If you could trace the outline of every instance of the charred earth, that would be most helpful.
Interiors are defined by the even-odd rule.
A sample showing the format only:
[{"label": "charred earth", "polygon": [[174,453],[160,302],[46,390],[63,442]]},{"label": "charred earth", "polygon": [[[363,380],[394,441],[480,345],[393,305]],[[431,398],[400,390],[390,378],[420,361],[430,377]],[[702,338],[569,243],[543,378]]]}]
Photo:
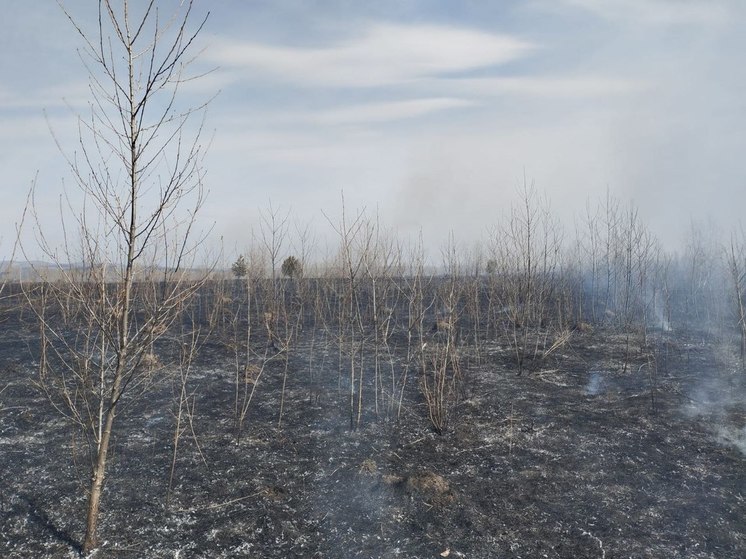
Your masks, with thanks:
[{"label": "charred earth", "polygon": [[[401,408],[392,409],[373,401],[372,344],[359,346],[366,394],[359,423],[350,419],[349,354],[318,326],[298,330],[291,347],[267,352],[271,334],[259,318],[251,342],[254,354],[266,357],[260,378],[239,378],[254,391],[237,444],[236,407],[240,392],[230,345],[216,332],[203,344],[188,381],[190,423],[182,420],[174,462],[178,378],[166,369],[155,375],[148,391],[123,405],[105,489],[100,546],[90,557],[247,557],[350,558],[354,557],[585,558],[741,558],[746,556],[746,379],[728,344],[719,337],[692,331],[650,331],[643,343],[613,328],[576,328],[562,346],[534,361],[518,376],[512,347],[498,336],[473,344],[462,338],[456,346],[461,365],[459,390],[442,435],[433,430],[415,366],[401,392]],[[0,342],[0,557],[78,557],[84,526],[86,444],[35,387],[34,332],[17,312],[4,321]],[[402,331],[389,345],[397,382],[408,358]],[[429,332],[428,343],[437,343],[438,333]]]}]

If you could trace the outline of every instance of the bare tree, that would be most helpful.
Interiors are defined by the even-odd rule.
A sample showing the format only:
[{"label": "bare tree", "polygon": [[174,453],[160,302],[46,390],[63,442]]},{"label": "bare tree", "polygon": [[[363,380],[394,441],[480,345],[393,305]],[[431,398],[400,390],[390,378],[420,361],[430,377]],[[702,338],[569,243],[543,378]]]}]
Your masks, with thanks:
[{"label": "bare tree", "polygon": [[[507,324],[507,330],[518,367],[518,374],[521,374],[527,364],[527,358],[535,358],[539,353],[542,338],[546,346],[548,334],[550,304],[553,299],[562,241],[562,233],[559,224],[551,217],[547,200],[539,199],[535,187],[525,181],[519,192],[521,203],[511,209],[510,218],[500,232],[500,237],[494,240],[497,257],[495,261],[501,265],[505,283],[506,311],[510,320]],[[546,336],[540,336],[542,329]],[[531,341],[534,349],[530,351]]]},{"label": "bare tree", "polygon": [[[77,194],[67,192],[60,212],[65,235],[61,248],[50,242],[33,200],[31,204],[42,251],[57,264],[62,281],[43,285],[44,299],[35,308],[42,332],[42,362],[39,383],[53,404],[87,436],[90,453],[90,481],[83,553],[97,548],[97,529],[108,456],[119,406],[145,391],[162,367],[152,354],[154,342],[164,335],[208,274],[192,277],[190,269],[203,238],[195,234],[195,216],[203,202],[201,124],[195,128],[190,124],[200,107],[180,108],[176,96],[187,76],[193,44],[208,16],[192,25],[192,1],[182,2],[175,13],[163,18],[155,0],[142,3],[99,0],[97,28],[89,34],[65,6],[61,7],[83,40],[82,56],[89,74],[91,94],[90,115],[79,117],[79,142],[74,153],[60,146],[75,180]],[[138,297],[138,288],[147,282],[148,297]]]},{"label": "bare tree", "polygon": [[203,464],[207,465],[207,461],[203,453],[196,434],[194,423],[196,412],[196,393],[190,389],[189,383],[194,361],[198,353],[201,340],[205,339],[202,335],[193,315],[190,317],[191,327],[184,331],[179,350],[178,364],[177,368],[178,376],[174,383],[174,404],[173,408],[174,428],[172,446],[172,455],[170,467],[166,499],[167,506],[169,505],[172,491],[181,439],[183,435],[189,432]]},{"label": "bare tree", "polygon": [[[600,254],[601,234],[599,230],[599,210],[592,211],[589,200],[586,204],[586,210],[583,224],[585,229],[584,235],[578,234],[578,246],[586,261],[588,280],[590,284],[588,287],[589,295],[589,308],[588,312],[589,320],[593,323],[597,323],[597,310],[600,266]],[[576,321],[581,322],[583,319],[583,301],[585,294],[584,288],[579,295],[579,299],[580,311]],[[581,279],[584,279],[581,274]]]},{"label": "bare tree", "polygon": [[387,415],[394,409],[395,387],[390,391],[385,404],[384,399],[385,388],[382,370],[382,362],[385,358],[391,371],[392,387],[395,386],[395,371],[394,360],[389,343],[394,321],[394,311],[399,294],[395,287],[393,276],[400,266],[401,252],[391,233],[382,229],[378,215],[375,221],[368,223],[366,237],[370,237],[369,249],[362,255],[363,268],[365,273],[362,281],[365,285],[365,291],[369,309],[368,316],[372,330],[373,358],[375,397],[375,412],[378,417],[384,404]]},{"label": "bare tree", "polygon": [[601,209],[603,230],[603,261],[605,274],[604,311],[606,322],[614,319],[617,306],[617,298],[619,274],[619,263],[622,259],[621,255],[620,226],[619,203],[608,191],[603,205]]},{"label": "bare tree", "polygon": [[469,337],[473,345],[476,363],[481,363],[482,343],[483,316],[488,313],[488,306],[486,302],[482,270],[483,266],[483,249],[481,243],[475,243],[472,251],[468,253],[469,262],[464,267],[465,274],[464,281],[465,313],[468,320],[467,328],[471,330]]},{"label": "bare tree", "polygon": [[281,211],[281,208],[275,208],[270,200],[268,212],[260,212],[260,230],[261,242],[267,254],[270,266],[272,287],[272,306],[270,310],[276,316],[272,317],[276,320],[278,300],[277,279],[277,269],[281,252],[285,243],[288,230],[290,211]]},{"label": "bare tree", "polygon": [[375,231],[371,226],[364,210],[359,210],[352,221],[347,216],[343,192],[341,196],[342,205],[340,221],[337,225],[327,216],[327,220],[339,238],[338,257],[341,287],[338,299],[338,325],[339,387],[341,388],[343,366],[342,361],[344,347],[347,347],[349,362],[349,408],[351,429],[359,427],[362,419],[364,379],[364,360],[366,337],[361,297],[361,286],[365,271],[364,264],[370,253]]},{"label": "bare tree", "polygon": [[729,246],[727,250],[726,256],[732,284],[734,304],[740,339],[740,356],[743,369],[746,371],[746,256],[746,245],[744,232],[742,230],[732,234]]},{"label": "bare tree", "polygon": [[[684,312],[681,318],[687,322],[692,321],[696,324],[706,323],[708,327],[720,325],[724,314],[722,306],[724,300],[720,278],[721,267],[720,248],[722,241],[721,236],[713,223],[698,223],[692,222],[688,235],[683,255],[685,272],[681,274],[684,292]],[[729,272],[724,276],[731,276]]]},{"label": "bare tree", "polygon": [[432,340],[422,345],[421,360],[420,388],[427,406],[430,423],[438,434],[442,434],[447,428],[453,416],[459,395],[459,387],[462,375],[457,344],[459,333],[459,316],[463,291],[467,288],[458,255],[458,247],[451,232],[447,244],[443,250],[443,265],[445,277],[436,287],[435,298],[437,311]]},{"label": "bare tree", "polygon": [[398,384],[393,385],[394,389],[398,391],[397,419],[401,418],[404,396],[410,369],[413,365],[420,366],[425,361],[422,353],[425,347],[424,333],[425,327],[425,318],[430,309],[434,305],[433,301],[427,302],[425,296],[433,281],[433,277],[425,275],[425,256],[424,245],[421,232],[416,242],[409,248],[408,255],[409,268],[403,280],[401,289],[403,298],[407,308],[407,346],[406,359],[401,377]]},{"label": "bare tree", "polygon": [[[226,343],[234,357],[235,373],[234,424],[236,445],[240,444],[246,419],[252,402],[269,363],[280,353],[274,343],[274,315],[262,306],[268,291],[260,289],[266,274],[266,254],[253,238],[254,242],[248,249],[247,274],[241,281],[241,292],[236,294],[231,303],[230,334],[227,338]],[[261,330],[266,331],[267,339],[262,350],[257,350],[254,346],[254,324]]]}]

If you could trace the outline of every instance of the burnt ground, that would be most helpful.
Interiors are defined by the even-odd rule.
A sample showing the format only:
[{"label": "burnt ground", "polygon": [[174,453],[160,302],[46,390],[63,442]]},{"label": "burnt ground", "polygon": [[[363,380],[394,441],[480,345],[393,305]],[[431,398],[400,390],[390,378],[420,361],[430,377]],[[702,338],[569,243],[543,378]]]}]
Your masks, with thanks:
[{"label": "burnt ground", "polygon": [[[325,360],[317,355],[313,397],[309,398],[308,345],[300,344],[292,351],[282,425],[277,426],[283,367],[273,362],[262,378],[248,416],[243,440],[237,445],[233,434],[234,372],[230,358],[217,346],[207,347],[193,371],[189,386],[195,395],[194,437],[187,431],[180,440],[174,486],[167,502],[167,482],[173,447],[173,387],[168,377],[143,397],[128,404],[120,415],[105,491],[100,528],[101,547],[92,557],[253,557],[346,558],[360,557],[579,558],[742,558],[746,556],[746,381],[729,347],[708,336],[657,332],[645,355],[638,344],[626,372],[623,367],[624,337],[598,331],[575,333],[568,344],[518,377],[506,346],[485,343],[478,359],[464,348],[464,392],[449,429],[441,436],[431,430],[415,379],[411,379],[399,421],[382,421],[368,415],[359,429],[350,430],[344,390],[339,395],[335,351]],[[21,329],[5,325],[0,342],[0,427],[0,557],[76,557],[83,532],[86,482],[80,440],[32,385],[35,373]]]}]

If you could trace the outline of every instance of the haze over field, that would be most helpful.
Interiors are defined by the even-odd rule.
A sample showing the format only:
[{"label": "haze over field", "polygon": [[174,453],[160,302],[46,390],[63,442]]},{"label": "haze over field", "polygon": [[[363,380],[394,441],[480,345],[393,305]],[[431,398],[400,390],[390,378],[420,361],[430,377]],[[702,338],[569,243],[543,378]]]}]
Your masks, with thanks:
[{"label": "haze over field", "polygon": [[[515,2],[385,1],[381,2],[303,1],[249,2],[233,0],[198,3],[198,11],[212,10],[199,45],[204,48],[195,71],[216,69],[201,80],[188,83],[181,100],[197,105],[220,91],[208,108],[205,139],[213,142],[204,164],[209,197],[201,218],[206,227],[215,222],[211,243],[224,239],[226,251],[242,251],[260,210],[272,205],[292,210],[292,217],[320,232],[330,229],[320,210],[334,218],[339,214],[341,190],[350,209],[367,208],[406,239],[421,230],[432,256],[452,229],[458,241],[468,244],[477,239],[508,209],[524,176],[550,197],[553,210],[567,223],[609,189],[617,198],[637,204],[641,217],[666,246],[675,248],[693,220],[713,219],[726,230],[737,223],[746,204],[744,149],[746,139],[745,3],[735,0],[538,0]],[[74,53],[81,41],[55,2],[6,3],[0,29],[0,115],[0,159],[4,181],[0,218],[1,254],[8,256],[28,187],[38,171],[37,200],[41,212],[53,221],[63,182],[71,179],[48,127],[70,152],[77,141],[76,112],[85,116],[90,98],[87,73]],[[88,1],[64,2],[73,15],[89,25],[96,22]]]}]

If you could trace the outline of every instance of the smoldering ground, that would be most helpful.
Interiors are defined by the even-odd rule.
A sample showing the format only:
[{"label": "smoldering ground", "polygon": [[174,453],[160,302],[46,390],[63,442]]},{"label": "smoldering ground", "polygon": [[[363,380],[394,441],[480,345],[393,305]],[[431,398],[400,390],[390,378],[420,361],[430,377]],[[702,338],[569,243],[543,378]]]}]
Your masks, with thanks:
[{"label": "smoldering ground", "polygon": [[[171,494],[166,488],[172,453],[174,421],[171,384],[163,383],[147,397],[126,407],[114,448],[103,519],[100,556],[131,554],[143,557],[433,557],[445,553],[452,557],[621,557],[740,558],[746,546],[743,518],[744,456],[732,446],[719,443],[716,425],[739,426],[745,411],[737,373],[717,368],[720,359],[712,345],[671,357],[658,379],[656,409],[651,408],[649,376],[643,366],[650,357],[636,354],[626,373],[614,356],[623,355],[622,337],[586,331],[532,373],[516,376],[510,352],[488,343],[479,361],[472,355],[464,390],[450,429],[437,436],[427,424],[427,410],[416,391],[408,392],[400,418],[388,421],[368,414],[359,428],[350,429],[346,405],[349,386],[340,388],[335,353],[315,345],[313,385],[308,375],[310,344],[302,340],[291,357],[282,427],[277,424],[283,379],[280,365],[267,368],[249,412],[242,442],[236,446],[233,416],[235,393],[233,365],[220,345],[206,346],[190,382],[195,395],[194,435],[182,436]],[[5,557],[74,557],[82,530],[83,495],[78,440],[29,384],[35,373],[21,356],[24,333],[3,331],[0,342],[4,378],[10,379],[0,412],[2,499],[0,506],[0,550]],[[704,407],[695,414],[685,411],[694,399]]]}]

